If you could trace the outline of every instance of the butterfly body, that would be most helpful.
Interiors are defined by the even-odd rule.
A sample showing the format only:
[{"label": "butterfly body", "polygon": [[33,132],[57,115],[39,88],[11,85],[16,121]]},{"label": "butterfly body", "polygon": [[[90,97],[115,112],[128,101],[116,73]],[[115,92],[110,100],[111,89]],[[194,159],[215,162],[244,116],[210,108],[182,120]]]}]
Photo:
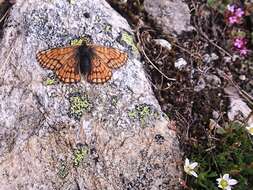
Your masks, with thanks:
[{"label": "butterfly body", "polygon": [[92,83],[103,83],[107,81],[111,78],[112,74],[112,70],[120,67],[126,62],[127,58],[127,54],[119,50],[114,48],[96,45],[80,45],[78,46],[72,46],[55,48],[47,50],[41,51],[37,53],[36,57],[41,66],[54,71],[60,80],[66,83],[80,82],[81,78],[80,73],[87,75],[87,80]]},{"label": "butterfly body", "polygon": [[77,58],[78,57],[80,65],[79,66],[80,68],[80,72],[85,75],[89,73],[90,73],[91,69],[91,62],[93,55],[94,57],[94,53],[91,47],[90,49],[88,46],[82,45],[78,48]]}]

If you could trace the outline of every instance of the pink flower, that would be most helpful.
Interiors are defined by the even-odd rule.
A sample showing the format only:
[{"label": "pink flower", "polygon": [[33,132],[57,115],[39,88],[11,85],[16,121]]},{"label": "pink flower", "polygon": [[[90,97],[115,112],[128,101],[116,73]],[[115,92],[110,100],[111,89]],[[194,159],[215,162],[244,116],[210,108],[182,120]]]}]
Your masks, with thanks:
[{"label": "pink flower", "polygon": [[242,37],[237,37],[236,39],[235,37],[233,44],[237,51],[239,51],[240,55],[243,56],[247,55],[249,51],[246,46],[247,42],[246,38]]},{"label": "pink flower", "polygon": [[233,5],[227,5],[228,15],[228,20],[229,24],[235,24],[235,23],[239,24],[243,15],[244,15],[244,13],[243,9],[239,7],[237,9],[236,5],[232,4]]},{"label": "pink flower", "polygon": [[246,44],[246,40],[243,38],[236,38],[234,41],[234,46],[239,49],[240,49],[244,48]]},{"label": "pink flower", "polygon": [[237,8],[235,12],[235,16],[240,17],[242,17],[244,15],[244,11],[240,8]]},{"label": "pink flower", "polygon": [[245,56],[248,52],[248,49],[244,48],[239,50],[241,56]]},{"label": "pink flower", "polygon": [[239,23],[239,21],[238,17],[234,16],[230,16],[228,19],[230,24]]}]

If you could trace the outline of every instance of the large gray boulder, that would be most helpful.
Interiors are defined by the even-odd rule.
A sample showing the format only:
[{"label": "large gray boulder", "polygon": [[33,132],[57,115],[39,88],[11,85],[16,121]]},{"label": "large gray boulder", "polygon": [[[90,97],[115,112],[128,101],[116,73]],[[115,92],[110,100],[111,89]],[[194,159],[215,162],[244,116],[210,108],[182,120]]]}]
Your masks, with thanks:
[{"label": "large gray boulder", "polygon": [[[131,30],[127,22],[103,0],[77,0],[73,1],[61,0],[17,0],[10,13],[9,19],[5,25],[4,34],[0,44],[0,190],[7,190],[17,189],[21,190],[40,189],[46,190],[57,189],[86,189],[90,190],[119,189],[179,189],[178,183],[181,173],[176,163],[181,159],[175,132],[170,130],[171,125],[161,111],[158,103],[153,94],[150,83],[146,76],[136,48],[133,42]],[[97,85],[91,84],[84,80],[76,84],[64,84],[57,80],[52,72],[41,68],[35,58],[36,53],[43,49],[66,45],[72,40],[84,35],[91,36],[94,43],[112,46],[128,52],[129,58],[126,65],[114,71],[112,79],[103,85]]]},{"label": "large gray boulder", "polygon": [[144,7],[150,17],[154,20],[157,25],[161,27],[164,33],[177,35],[182,34],[182,32],[192,31],[194,29],[193,28],[190,23],[190,17],[191,19],[190,11],[186,3],[181,0],[145,0],[144,3]]}]

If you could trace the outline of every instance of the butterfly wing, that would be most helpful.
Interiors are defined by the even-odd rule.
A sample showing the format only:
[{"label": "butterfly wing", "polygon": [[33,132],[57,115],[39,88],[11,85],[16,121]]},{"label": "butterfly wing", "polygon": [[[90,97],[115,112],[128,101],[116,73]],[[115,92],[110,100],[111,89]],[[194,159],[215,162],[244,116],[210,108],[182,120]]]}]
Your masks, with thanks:
[{"label": "butterfly wing", "polygon": [[95,53],[95,55],[101,59],[109,68],[115,69],[120,67],[126,63],[128,57],[126,53],[114,48],[102,46],[96,45],[91,45],[91,47]]},{"label": "butterfly wing", "polygon": [[41,65],[42,67],[56,71],[56,75],[58,76],[60,80],[67,83],[76,82],[80,81],[79,66],[78,68],[79,59],[77,55],[78,55],[78,47],[80,46],[68,46],[70,47],[65,47],[55,48],[43,51],[38,52],[36,56],[36,57],[38,61]]},{"label": "butterfly wing", "polygon": [[91,60],[91,70],[87,77],[87,80],[92,83],[95,83],[100,84],[104,83],[110,79],[112,75],[112,71],[111,70],[101,58],[95,55],[94,55],[92,59]]}]

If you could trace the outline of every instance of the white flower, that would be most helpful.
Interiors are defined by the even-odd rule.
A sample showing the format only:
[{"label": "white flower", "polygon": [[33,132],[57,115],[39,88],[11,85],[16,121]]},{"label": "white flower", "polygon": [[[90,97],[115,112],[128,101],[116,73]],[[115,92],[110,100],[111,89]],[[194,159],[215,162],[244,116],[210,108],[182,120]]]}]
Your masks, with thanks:
[{"label": "white flower", "polygon": [[196,166],[197,168],[198,163],[196,162],[190,163],[189,159],[187,158],[186,158],[184,166],[184,171],[189,175],[191,175],[197,178],[198,176],[196,172],[195,171]]},{"label": "white flower", "polygon": [[237,180],[229,178],[229,174],[224,174],[223,177],[216,179],[217,183],[218,183],[218,187],[224,190],[231,190],[231,186],[237,184],[238,182]]},{"label": "white flower", "polygon": [[228,10],[233,13],[235,12],[235,5],[228,4],[227,6],[227,10]]},{"label": "white flower", "polygon": [[253,135],[253,125],[252,125],[248,127],[246,127],[246,128],[248,132],[252,135]]}]

